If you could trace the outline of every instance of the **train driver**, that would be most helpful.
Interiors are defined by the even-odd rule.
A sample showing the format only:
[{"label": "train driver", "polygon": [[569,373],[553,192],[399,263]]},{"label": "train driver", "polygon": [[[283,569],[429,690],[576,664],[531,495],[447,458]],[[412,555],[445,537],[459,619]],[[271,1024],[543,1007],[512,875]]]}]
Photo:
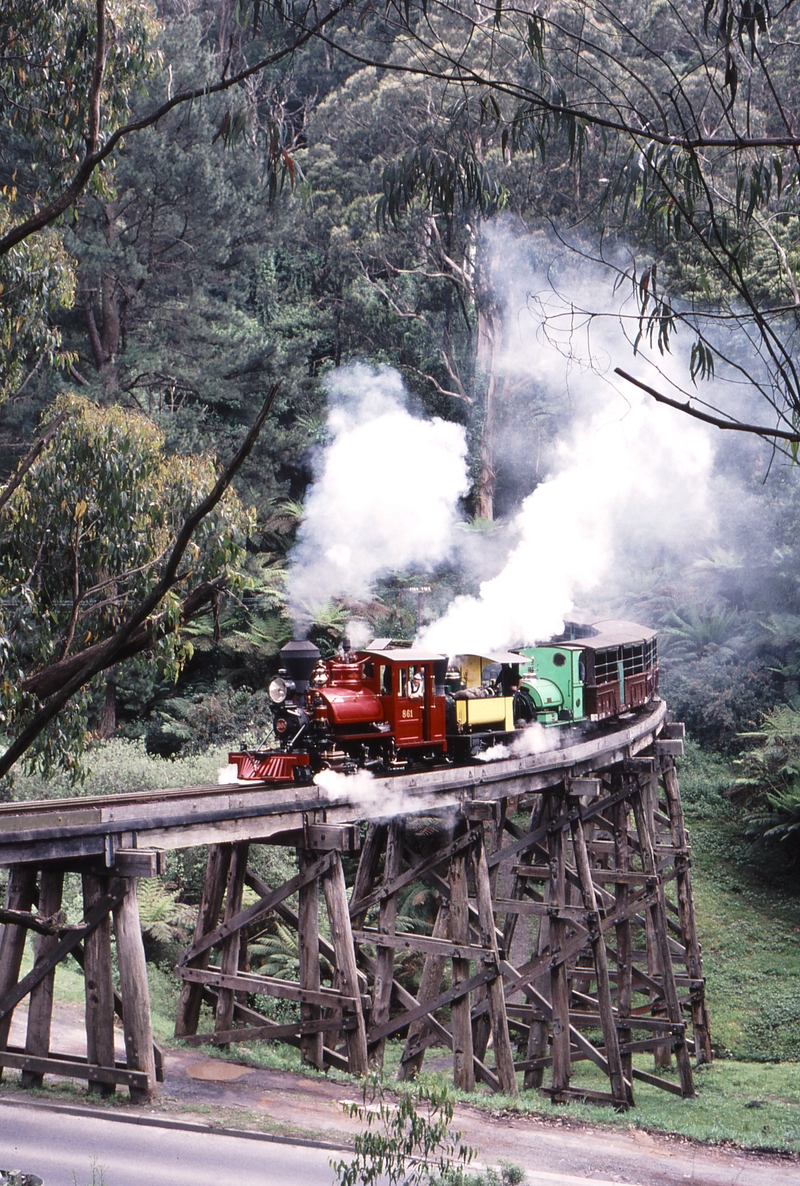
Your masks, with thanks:
[{"label": "train driver", "polygon": [[424,695],[424,672],[418,668],[414,673],[409,683],[408,697],[412,699],[422,699]]}]

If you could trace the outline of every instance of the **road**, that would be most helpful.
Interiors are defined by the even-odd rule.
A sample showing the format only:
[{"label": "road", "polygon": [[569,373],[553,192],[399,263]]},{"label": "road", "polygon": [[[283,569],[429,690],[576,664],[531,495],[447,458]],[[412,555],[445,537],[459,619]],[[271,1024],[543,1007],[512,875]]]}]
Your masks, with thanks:
[{"label": "road", "polygon": [[[328,1159],[341,1155],[329,1149],[167,1127],[127,1123],[120,1119],[70,1113],[35,1105],[28,1107],[0,1102],[0,1168],[37,1174],[46,1186],[206,1186],[250,1186],[332,1186],[334,1178]],[[533,1170],[526,1177],[527,1186],[615,1186],[618,1181]]]},{"label": "road", "polygon": [[329,1164],[331,1150],[275,1142],[125,1123],[118,1120],[70,1114],[34,1106],[0,1105],[0,1169],[15,1169],[39,1175],[46,1186],[116,1186],[234,1186],[331,1186],[334,1179]]},{"label": "road", "polygon": [[[46,1186],[290,1186],[333,1186],[334,1177],[328,1161],[341,1155],[335,1150],[223,1133],[190,1131],[167,1122],[166,1127],[150,1122],[131,1123],[122,1116],[108,1117],[55,1107],[0,1101],[0,1168],[38,1174]],[[585,1138],[580,1141],[583,1166],[577,1174],[576,1158],[570,1156],[570,1133],[549,1133],[541,1127],[534,1137],[535,1153],[511,1137],[509,1152],[525,1164],[527,1186],[667,1186],[681,1181],[697,1186],[769,1186],[800,1182],[796,1164],[745,1162],[727,1165],[727,1158],[696,1161],[691,1155],[668,1168],[662,1156],[637,1167],[642,1172],[630,1174],[631,1164],[620,1158],[616,1134],[601,1134],[601,1143],[607,1146],[608,1162],[599,1166],[596,1149],[587,1164]],[[550,1150],[548,1137],[557,1137],[558,1147]],[[554,1167],[556,1159],[565,1163],[563,1171]]]}]

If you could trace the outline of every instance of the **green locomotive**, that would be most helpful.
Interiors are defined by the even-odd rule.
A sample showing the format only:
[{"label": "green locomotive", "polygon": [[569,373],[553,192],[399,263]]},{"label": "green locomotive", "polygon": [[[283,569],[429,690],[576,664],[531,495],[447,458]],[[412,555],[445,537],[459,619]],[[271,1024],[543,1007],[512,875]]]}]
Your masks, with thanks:
[{"label": "green locomotive", "polygon": [[638,624],[619,620],[609,620],[587,625],[570,623],[562,636],[547,644],[520,648],[520,654],[528,661],[520,667],[516,719],[535,720],[545,725],[588,720],[594,721],[621,714],[647,704],[656,695],[658,687],[657,633]]}]

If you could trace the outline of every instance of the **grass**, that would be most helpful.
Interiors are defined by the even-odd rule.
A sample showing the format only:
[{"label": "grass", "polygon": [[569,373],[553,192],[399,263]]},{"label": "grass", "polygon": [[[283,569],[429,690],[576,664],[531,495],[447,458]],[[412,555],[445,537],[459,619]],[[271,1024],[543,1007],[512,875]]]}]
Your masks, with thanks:
[{"label": "grass", "polygon": [[718,1058],[775,1062],[800,1060],[800,897],[779,869],[752,861],[742,835],[741,812],[722,793],[732,780],[730,766],[688,746],[689,753],[680,770],[682,796],[693,849],[693,884],[700,941],[702,946],[715,1052]]}]

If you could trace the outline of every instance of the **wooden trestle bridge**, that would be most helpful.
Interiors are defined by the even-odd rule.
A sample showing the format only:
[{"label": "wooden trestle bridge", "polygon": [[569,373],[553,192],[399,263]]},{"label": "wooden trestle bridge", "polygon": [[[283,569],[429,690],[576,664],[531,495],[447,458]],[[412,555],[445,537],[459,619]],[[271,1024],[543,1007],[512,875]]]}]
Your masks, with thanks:
[{"label": "wooden trestle bridge", "polygon": [[[552,734],[559,747],[545,753],[371,781],[342,779],[339,794],[314,786],[278,791],[238,784],[0,806],[0,864],[10,871],[0,946],[0,1068],[18,1068],[29,1087],[51,1074],[83,1078],[101,1094],[123,1084],[138,1099],[156,1090],[161,1058],[153,1041],[136,880],[163,872],[165,850],[210,844],[206,879],[194,936],[175,970],[182,982],[175,1033],[193,1045],[278,1040],[298,1046],[307,1063],[361,1074],[381,1063],[387,1038],[405,1037],[399,1076],[413,1078],[433,1045],[451,1050],[455,1084],[469,1091],[478,1079],[497,1092],[516,1095],[519,1076],[557,1101],[579,1098],[629,1107],[637,1079],[686,1097],[694,1094],[692,1064],[711,1061],[710,1033],[691,887],[690,853],[674,760],[682,751],[683,725],[670,723],[664,703],[587,737]],[[54,968],[70,953],[85,972],[87,1055],[82,1060],[50,1049]],[[299,980],[294,982],[252,972],[248,959],[248,933],[272,912],[298,932]],[[398,898],[419,880],[434,889],[439,909],[431,936],[397,930]],[[296,847],[299,873],[281,886],[267,886],[248,866],[248,848],[255,843]],[[64,873],[82,874],[85,920],[74,928],[59,920]],[[299,1020],[281,1025],[245,1004],[251,993],[298,1002]],[[412,952],[425,959],[416,996],[396,978],[397,959]],[[582,1089],[572,1077],[581,1060],[592,1060],[608,1078],[608,1091]],[[8,1044],[12,1012],[28,996],[25,1046]],[[632,1066],[632,1055],[652,1050],[657,1070],[675,1062],[677,1079]],[[37,927],[34,967],[19,979],[26,934]],[[114,1013],[122,1017],[127,1061],[114,1062]],[[119,989],[112,980],[112,919],[117,955]],[[322,983],[321,958],[334,969],[331,984]],[[245,884],[259,896],[255,904],[242,907]],[[198,1034],[201,1016],[214,1018],[213,1031]],[[319,912],[324,903],[330,926],[320,931]]]}]

